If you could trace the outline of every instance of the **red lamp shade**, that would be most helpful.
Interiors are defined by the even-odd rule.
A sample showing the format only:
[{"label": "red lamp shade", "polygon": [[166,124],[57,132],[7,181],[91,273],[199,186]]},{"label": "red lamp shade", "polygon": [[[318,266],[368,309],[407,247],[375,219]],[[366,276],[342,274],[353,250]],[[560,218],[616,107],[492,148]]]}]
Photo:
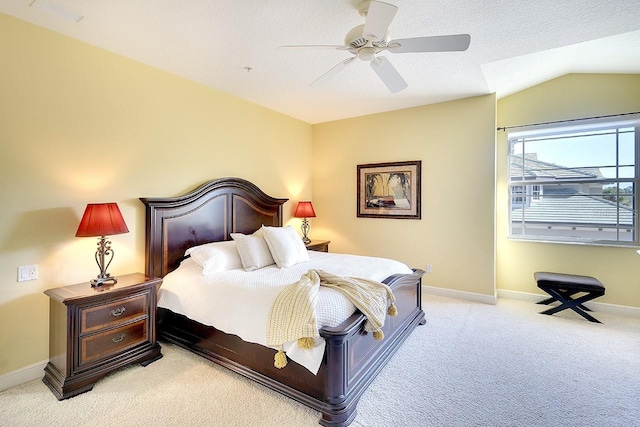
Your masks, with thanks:
[{"label": "red lamp shade", "polygon": [[309,201],[300,201],[297,206],[293,217],[300,218],[312,218],[316,216],[312,203]]},{"label": "red lamp shade", "polygon": [[101,204],[88,204],[85,211],[76,233],[76,237],[85,237],[104,236],[120,234],[129,232],[121,213],[116,203],[103,203]]}]

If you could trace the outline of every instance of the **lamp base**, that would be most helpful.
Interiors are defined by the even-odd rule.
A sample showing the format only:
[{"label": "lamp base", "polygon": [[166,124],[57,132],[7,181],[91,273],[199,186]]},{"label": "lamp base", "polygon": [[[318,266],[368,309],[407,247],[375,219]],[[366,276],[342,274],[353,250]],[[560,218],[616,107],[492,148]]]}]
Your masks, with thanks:
[{"label": "lamp base", "polygon": [[100,277],[98,276],[97,278],[90,281],[91,286],[94,287],[98,287],[106,285],[113,285],[117,283],[117,279],[114,277]]},{"label": "lamp base", "polygon": [[303,223],[302,221],[301,229],[303,233],[302,241],[303,241],[305,245],[310,243],[312,241],[307,237],[308,233],[310,230],[310,226],[308,222],[307,218],[303,218]]},{"label": "lamp base", "polygon": [[[105,285],[113,285],[117,283],[117,279],[106,272],[106,271],[114,257],[114,252],[110,246],[111,242],[106,240],[105,236],[101,236],[98,240],[98,248],[95,254],[95,259],[97,264],[100,269],[100,274],[90,282],[92,287],[99,287]],[[109,261],[105,263],[105,256],[110,256]]]}]

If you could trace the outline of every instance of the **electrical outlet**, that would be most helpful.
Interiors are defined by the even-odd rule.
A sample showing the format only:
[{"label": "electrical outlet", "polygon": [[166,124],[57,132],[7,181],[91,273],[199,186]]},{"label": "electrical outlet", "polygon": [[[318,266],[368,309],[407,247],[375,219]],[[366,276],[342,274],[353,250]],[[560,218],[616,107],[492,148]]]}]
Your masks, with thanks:
[{"label": "electrical outlet", "polygon": [[18,282],[29,281],[38,279],[38,266],[36,263],[35,265],[19,266],[18,269]]},{"label": "electrical outlet", "polygon": [[432,266],[431,264],[427,264],[426,267],[426,273],[432,273]]}]

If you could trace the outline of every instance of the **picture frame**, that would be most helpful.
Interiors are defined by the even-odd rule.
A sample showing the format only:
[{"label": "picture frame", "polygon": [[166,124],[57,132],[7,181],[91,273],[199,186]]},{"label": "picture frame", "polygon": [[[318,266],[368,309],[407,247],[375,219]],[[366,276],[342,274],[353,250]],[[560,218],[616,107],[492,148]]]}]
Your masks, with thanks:
[{"label": "picture frame", "polygon": [[415,219],[421,219],[421,160],[409,161],[369,164],[357,165],[357,217],[372,218]]}]

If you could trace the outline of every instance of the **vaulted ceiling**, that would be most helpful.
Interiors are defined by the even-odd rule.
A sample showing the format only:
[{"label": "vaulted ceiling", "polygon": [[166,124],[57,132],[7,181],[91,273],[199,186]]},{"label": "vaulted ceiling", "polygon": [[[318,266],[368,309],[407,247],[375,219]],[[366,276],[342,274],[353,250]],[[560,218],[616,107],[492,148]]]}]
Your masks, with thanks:
[{"label": "vaulted ceiling", "polygon": [[0,12],[167,71],[310,123],[317,123],[492,93],[501,97],[568,73],[640,73],[640,0],[538,0],[534,1],[492,0],[387,0],[399,7],[389,27],[390,39],[465,33],[471,36],[470,47],[464,52],[383,53],[408,83],[408,88],[392,94],[365,61],[355,61],[331,79],[313,87],[309,84],[340,62],[352,56],[348,51],[333,49],[280,49],[284,44],[342,45],[348,31],[366,21],[357,11],[358,0],[0,0]]}]

